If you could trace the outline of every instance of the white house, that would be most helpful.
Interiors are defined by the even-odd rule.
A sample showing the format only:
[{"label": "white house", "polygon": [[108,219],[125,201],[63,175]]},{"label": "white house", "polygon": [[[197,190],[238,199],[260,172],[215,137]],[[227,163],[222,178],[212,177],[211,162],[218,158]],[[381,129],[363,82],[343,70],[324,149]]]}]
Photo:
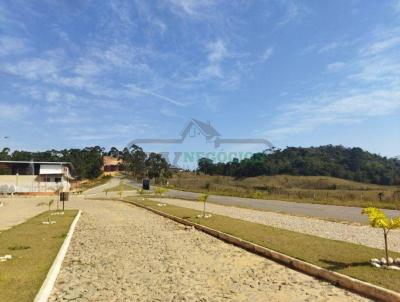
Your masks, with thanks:
[{"label": "white house", "polygon": [[16,193],[41,192],[54,192],[58,190],[66,192],[70,190],[71,185],[70,182],[74,179],[71,175],[72,164],[68,162],[45,162],[23,161],[0,161],[0,187],[6,188],[7,185],[15,188]]}]

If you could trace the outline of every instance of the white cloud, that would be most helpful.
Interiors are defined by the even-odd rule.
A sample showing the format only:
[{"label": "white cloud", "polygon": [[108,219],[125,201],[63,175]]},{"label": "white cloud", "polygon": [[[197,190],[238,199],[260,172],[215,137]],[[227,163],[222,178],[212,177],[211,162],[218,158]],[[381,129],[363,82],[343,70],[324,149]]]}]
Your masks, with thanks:
[{"label": "white cloud", "polygon": [[77,98],[74,94],[70,93],[65,93],[58,91],[54,90],[50,90],[45,93],[45,97],[46,101],[50,103],[54,103],[58,102],[64,105],[64,106],[68,104],[67,103],[73,102],[77,100]]},{"label": "white cloud", "polygon": [[400,0],[393,0],[393,4],[392,6],[394,10],[396,13],[400,13]]},{"label": "white cloud", "polygon": [[356,71],[348,76],[349,79],[354,80],[363,81],[367,83],[365,84],[371,85],[372,81],[378,84],[385,84],[390,87],[390,86],[394,87],[396,85],[400,84],[400,61],[396,55],[392,56],[385,54],[380,55],[382,56],[376,56],[364,58],[360,60],[353,63],[353,66]]},{"label": "white cloud", "polygon": [[30,48],[28,45],[27,41],[24,39],[13,37],[7,36],[3,36],[1,37],[0,38],[0,56],[15,55],[21,54],[26,52],[30,50]]},{"label": "white cloud", "polygon": [[287,24],[300,19],[309,13],[309,9],[303,4],[297,1],[293,0],[283,0],[281,2],[284,9],[285,10],[283,16],[279,22],[277,24],[278,26],[282,26],[287,25]]},{"label": "white cloud", "polygon": [[66,113],[64,110],[63,114],[57,114],[53,116],[48,117],[46,121],[49,123],[54,124],[82,124],[90,121],[91,119],[87,117],[83,117],[81,113],[71,112]]},{"label": "white cloud", "polygon": [[75,67],[75,72],[77,75],[84,76],[93,76],[97,75],[101,73],[103,69],[101,65],[96,63],[92,61],[86,61],[81,63]]},{"label": "white cloud", "polygon": [[29,111],[29,107],[24,105],[18,104],[12,103],[14,104],[0,103],[0,120],[14,120],[19,119],[26,115]]},{"label": "white cloud", "polygon": [[13,75],[32,80],[43,79],[43,78],[55,76],[59,72],[57,65],[54,61],[37,58],[33,58],[31,59],[26,59],[13,64],[9,63],[0,65],[0,70]]},{"label": "white cloud", "polygon": [[175,11],[179,14],[183,12],[186,15],[193,17],[199,17],[204,15],[204,10],[217,4],[219,2],[216,0],[200,0],[202,1],[194,0],[168,0],[169,3],[171,3],[173,11]]},{"label": "white cloud", "polygon": [[26,27],[24,23],[16,19],[15,16],[12,15],[10,11],[8,11],[5,7],[1,6],[1,2],[0,4],[0,18],[2,25],[2,27],[6,28],[7,27],[19,30],[26,31]]},{"label": "white cloud", "polygon": [[318,51],[320,53],[324,53],[329,52],[338,48],[339,47],[339,43],[337,42],[332,42],[330,43],[329,43],[320,47]]},{"label": "white cloud", "polygon": [[126,86],[129,90],[135,92],[133,93],[138,93],[155,97],[156,98],[166,101],[171,104],[178,106],[186,106],[186,104],[182,102],[166,96],[156,93],[147,89],[141,88],[136,85],[132,84],[130,85],[126,85]]},{"label": "white cloud", "polygon": [[[327,97],[318,96],[317,99],[296,103],[285,107],[283,112],[275,121],[276,123],[282,125],[265,132],[269,138],[276,138],[306,131],[310,131],[323,125],[336,124],[350,124],[359,122],[368,117],[383,116],[390,114],[400,109],[400,91],[394,91],[379,90],[369,92],[338,95]],[[290,126],[285,125],[290,124]]]},{"label": "white cloud", "polygon": [[381,40],[373,43],[369,45],[365,48],[362,51],[363,54],[371,55],[379,53],[395,47],[400,46],[400,36],[393,36],[395,37],[390,37],[384,38]]},{"label": "white cloud", "polygon": [[264,51],[260,57],[260,61],[263,62],[267,61],[273,54],[274,52],[274,48],[272,47],[270,47],[268,48]]},{"label": "white cloud", "polygon": [[57,91],[51,91],[47,92],[46,96],[46,100],[51,103],[54,102],[58,101],[60,97],[60,93]]},{"label": "white cloud", "polygon": [[201,69],[196,79],[199,80],[204,80],[210,78],[222,78],[223,76],[222,71],[220,65],[216,64],[210,64],[212,65],[207,65],[205,68]]},{"label": "white cloud", "polygon": [[328,64],[326,67],[327,72],[337,72],[343,69],[346,65],[345,63],[341,62],[333,62],[335,63]]},{"label": "white cloud", "polygon": [[224,60],[231,56],[228,50],[224,41],[220,39],[208,43],[205,48],[207,52],[207,64],[202,66],[199,70],[196,75],[185,79],[186,81],[195,82],[203,81],[209,79],[213,78],[217,78],[221,79],[224,77],[224,73],[221,64]]},{"label": "white cloud", "polygon": [[217,40],[217,41],[209,43],[206,48],[209,52],[208,57],[209,62],[219,62],[228,56],[228,52],[226,48],[225,44],[221,39]]},{"label": "white cloud", "polygon": [[357,123],[374,116],[383,116],[396,114],[400,109],[400,58],[397,53],[391,51],[395,44],[393,41],[386,43],[376,43],[383,41],[382,37],[388,37],[394,31],[380,32],[373,41],[360,46],[356,55],[345,63],[339,61],[326,65],[326,72],[346,71],[346,75],[334,85],[334,89],[316,84],[310,92],[308,97],[306,92],[301,98],[287,106],[281,108],[281,112],[276,118],[267,134],[269,138],[275,138],[296,133],[310,131],[322,125],[347,124]]}]

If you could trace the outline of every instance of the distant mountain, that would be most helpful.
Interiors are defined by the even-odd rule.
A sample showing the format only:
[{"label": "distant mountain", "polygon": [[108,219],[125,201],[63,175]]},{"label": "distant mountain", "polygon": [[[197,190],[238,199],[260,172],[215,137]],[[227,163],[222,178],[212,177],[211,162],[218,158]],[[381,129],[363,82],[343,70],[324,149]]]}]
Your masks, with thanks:
[{"label": "distant mountain", "polygon": [[203,158],[199,160],[199,171],[213,175],[225,175],[239,177],[246,177],[266,175],[277,175],[281,174],[311,176],[328,176],[368,183],[387,185],[400,185],[400,158],[389,158],[385,157],[365,151],[360,148],[348,148],[341,146],[326,145],[325,146],[305,148],[297,147],[288,147],[282,150],[278,149],[270,153],[256,153],[251,158],[241,160],[235,159],[231,162],[225,163],[214,163],[209,159]]}]

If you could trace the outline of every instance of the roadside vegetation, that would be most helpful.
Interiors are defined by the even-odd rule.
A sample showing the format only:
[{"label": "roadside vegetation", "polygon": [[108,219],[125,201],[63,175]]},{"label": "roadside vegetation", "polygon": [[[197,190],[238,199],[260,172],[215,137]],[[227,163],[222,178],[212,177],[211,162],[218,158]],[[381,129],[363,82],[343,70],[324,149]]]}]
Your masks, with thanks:
[{"label": "roadside vegetation", "polygon": [[242,178],[237,178],[229,176],[219,176],[205,175],[201,173],[187,172],[180,172],[173,175],[169,182],[169,188],[174,188],[180,190],[199,192],[206,192],[211,194],[274,200],[282,200],[298,202],[352,206],[366,207],[370,206],[391,209],[400,209],[400,186],[386,186],[371,184],[367,184],[358,182],[323,176],[295,176],[287,175],[265,176]]},{"label": "roadside vegetation", "polygon": [[13,258],[5,262],[0,262],[0,301],[15,302],[28,302],[32,301],[39,290],[69,230],[70,225],[78,212],[74,210],[64,211],[64,215],[56,215],[51,217],[56,223],[52,225],[46,225],[41,223],[48,218],[50,213],[46,212],[34,217],[23,223],[0,233],[0,255],[10,254]]},{"label": "roadside vegetation", "polygon": [[[214,215],[206,219],[202,218],[202,212],[186,208],[179,207],[167,204],[164,208],[157,206],[157,202],[148,199],[142,200],[138,198],[131,197],[125,199],[126,201],[141,204],[160,211],[212,228],[285,254],[318,266],[396,291],[400,289],[400,275],[398,271],[382,269],[373,267],[369,262],[371,258],[380,257],[385,257],[385,251],[355,244],[339,241],[326,239],[314,236],[281,229],[219,215]],[[392,256],[398,258],[400,254],[392,252]]]},{"label": "roadside vegetation", "polygon": [[111,180],[112,176],[108,175],[104,175],[94,179],[89,179],[83,182],[79,185],[79,189],[80,191],[84,191],[104,184]]}]

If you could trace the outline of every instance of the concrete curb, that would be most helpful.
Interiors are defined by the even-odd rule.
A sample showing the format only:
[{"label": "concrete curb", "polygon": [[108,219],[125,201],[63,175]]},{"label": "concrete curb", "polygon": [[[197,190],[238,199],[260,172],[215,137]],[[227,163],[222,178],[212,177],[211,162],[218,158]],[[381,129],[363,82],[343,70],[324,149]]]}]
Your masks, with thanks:
[{"label": "concrete curb", "polygon": [[339,286],[345,289],[375,300],[391,302],[400,302],[400,293],[387,289],[335,272],[328,270],[270,249],[219,231],[205,226],[194,223],[189,221],[154,209],[131,201],[121,200],[126,203],[134,205],[143,208],[161,216],[165,217],[182,224],[195,227],[196,229],[229,243],[259,255],[280,263],[288,267],[311,276],[324,280],[331,283],[336,286]]},{"label": "concrete curb", "polygon": [[71,225],[67,235],[48,273],[46,278],[43,283],[39,291],[35,297],[34,302],[47,302],[50,295],[58,275],[61,268],[62,263],[67,252],[69,246],[77,223],[81,215],[81,211],[79,210]]}]

